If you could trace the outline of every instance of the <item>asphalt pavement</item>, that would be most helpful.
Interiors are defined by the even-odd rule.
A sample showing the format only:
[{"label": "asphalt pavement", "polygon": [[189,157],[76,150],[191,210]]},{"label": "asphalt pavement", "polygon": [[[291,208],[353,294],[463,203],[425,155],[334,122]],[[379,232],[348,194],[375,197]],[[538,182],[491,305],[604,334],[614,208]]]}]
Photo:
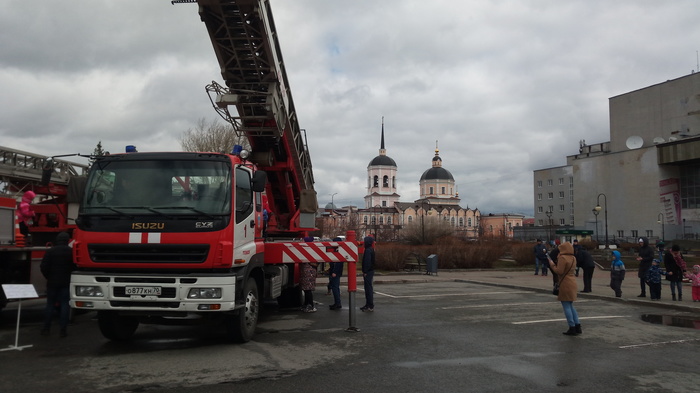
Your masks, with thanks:
[{"label": "asphalt pavement", "polygon": [[[461,281],[514,288],[537,290],[550,293],[554,284],[551,273],[547,276],[535,275],[533,270],[438,270],[437,274],[428,275],[423,272],[379,272],[375,274],[375,285],[398,283],[406,283],[452,281]],[[637,297],[641,291],[636,271],[629,270],[622,284],[622,297],[616,298],[613,290],[609,287],[610,281],[610,271],[596,268],[592,280],[592,293],[581,293],[583,286],[583,277],[581,273],[577,279],[580,299],[595,298],[613,301],[631,302],[664,308],[685,311],[700,311],[700,302],[692,302],[692,291],[690,283],[683,283],[683,301],[672,301],[669,281],[662,281],[661,299],[652,301],[649,297],[649,291],[647,287],[647,297],[643,298]],[[361,274],[358,278],[358,288],[362,285]],[[324,278],[319,278],[318,282],[323,283]]]}]

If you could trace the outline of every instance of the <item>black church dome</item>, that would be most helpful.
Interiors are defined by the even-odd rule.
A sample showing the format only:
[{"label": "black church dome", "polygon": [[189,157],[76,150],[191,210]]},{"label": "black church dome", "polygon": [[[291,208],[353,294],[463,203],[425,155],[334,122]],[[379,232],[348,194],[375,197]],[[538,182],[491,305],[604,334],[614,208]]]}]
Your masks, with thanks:
[{"label": "black church dome", "polygon": [[447,170],[441,167],[434,167],[425,171],[421,176],[420,181],[427,180],[449,180],[454,181],[452,174]]},{"label": "black church dome", "polygon": [[391,158],[385,155],[379,155],[372,159],[372,160],[369,165],[372,166],[394,166],[395,168],[396,164],[395,161]]}]

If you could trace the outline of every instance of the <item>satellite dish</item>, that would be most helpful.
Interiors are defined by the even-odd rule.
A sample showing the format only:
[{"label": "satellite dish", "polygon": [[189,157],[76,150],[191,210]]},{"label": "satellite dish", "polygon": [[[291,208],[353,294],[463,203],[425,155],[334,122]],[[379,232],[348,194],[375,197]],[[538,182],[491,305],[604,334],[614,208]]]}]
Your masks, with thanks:
[{"label": "satellite dish", "polygon": [[630,136],[626,141],[626,145],[628,149],[637,149],[642,147],[644,142],[643,143],[643,139],[639,136]]},{"label": "satellite dish", "polygon": [[665,142],[664,138],[660,137],[656,137],[653,139],[653,143],[656,144],[664,143]]}]

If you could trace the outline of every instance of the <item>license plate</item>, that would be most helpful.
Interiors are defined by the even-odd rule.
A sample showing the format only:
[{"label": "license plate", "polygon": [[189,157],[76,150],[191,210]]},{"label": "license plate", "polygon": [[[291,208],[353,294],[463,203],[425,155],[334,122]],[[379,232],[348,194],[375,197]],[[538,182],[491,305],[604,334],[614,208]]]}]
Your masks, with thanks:
[{"label": "license plate", "polygon": [[125,295],[151,295],[160,296],[162,287],[125,287]]}]

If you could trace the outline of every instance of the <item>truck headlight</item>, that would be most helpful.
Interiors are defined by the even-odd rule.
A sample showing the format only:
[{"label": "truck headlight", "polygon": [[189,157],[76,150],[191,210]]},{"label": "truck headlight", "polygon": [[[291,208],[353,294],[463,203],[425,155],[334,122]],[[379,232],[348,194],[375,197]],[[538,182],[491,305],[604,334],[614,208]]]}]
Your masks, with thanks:
[{"label": "truck headlight", "polygon": [[218,299],[222,297],[222,292],[221,288],[193,288],[190,289],[187,297],[190,299]]},{"label": "truck headlight", "polygon": [[81,297],[104,297],[104,292],[100,286],[75,286],[75,292],[76,296]]}]

